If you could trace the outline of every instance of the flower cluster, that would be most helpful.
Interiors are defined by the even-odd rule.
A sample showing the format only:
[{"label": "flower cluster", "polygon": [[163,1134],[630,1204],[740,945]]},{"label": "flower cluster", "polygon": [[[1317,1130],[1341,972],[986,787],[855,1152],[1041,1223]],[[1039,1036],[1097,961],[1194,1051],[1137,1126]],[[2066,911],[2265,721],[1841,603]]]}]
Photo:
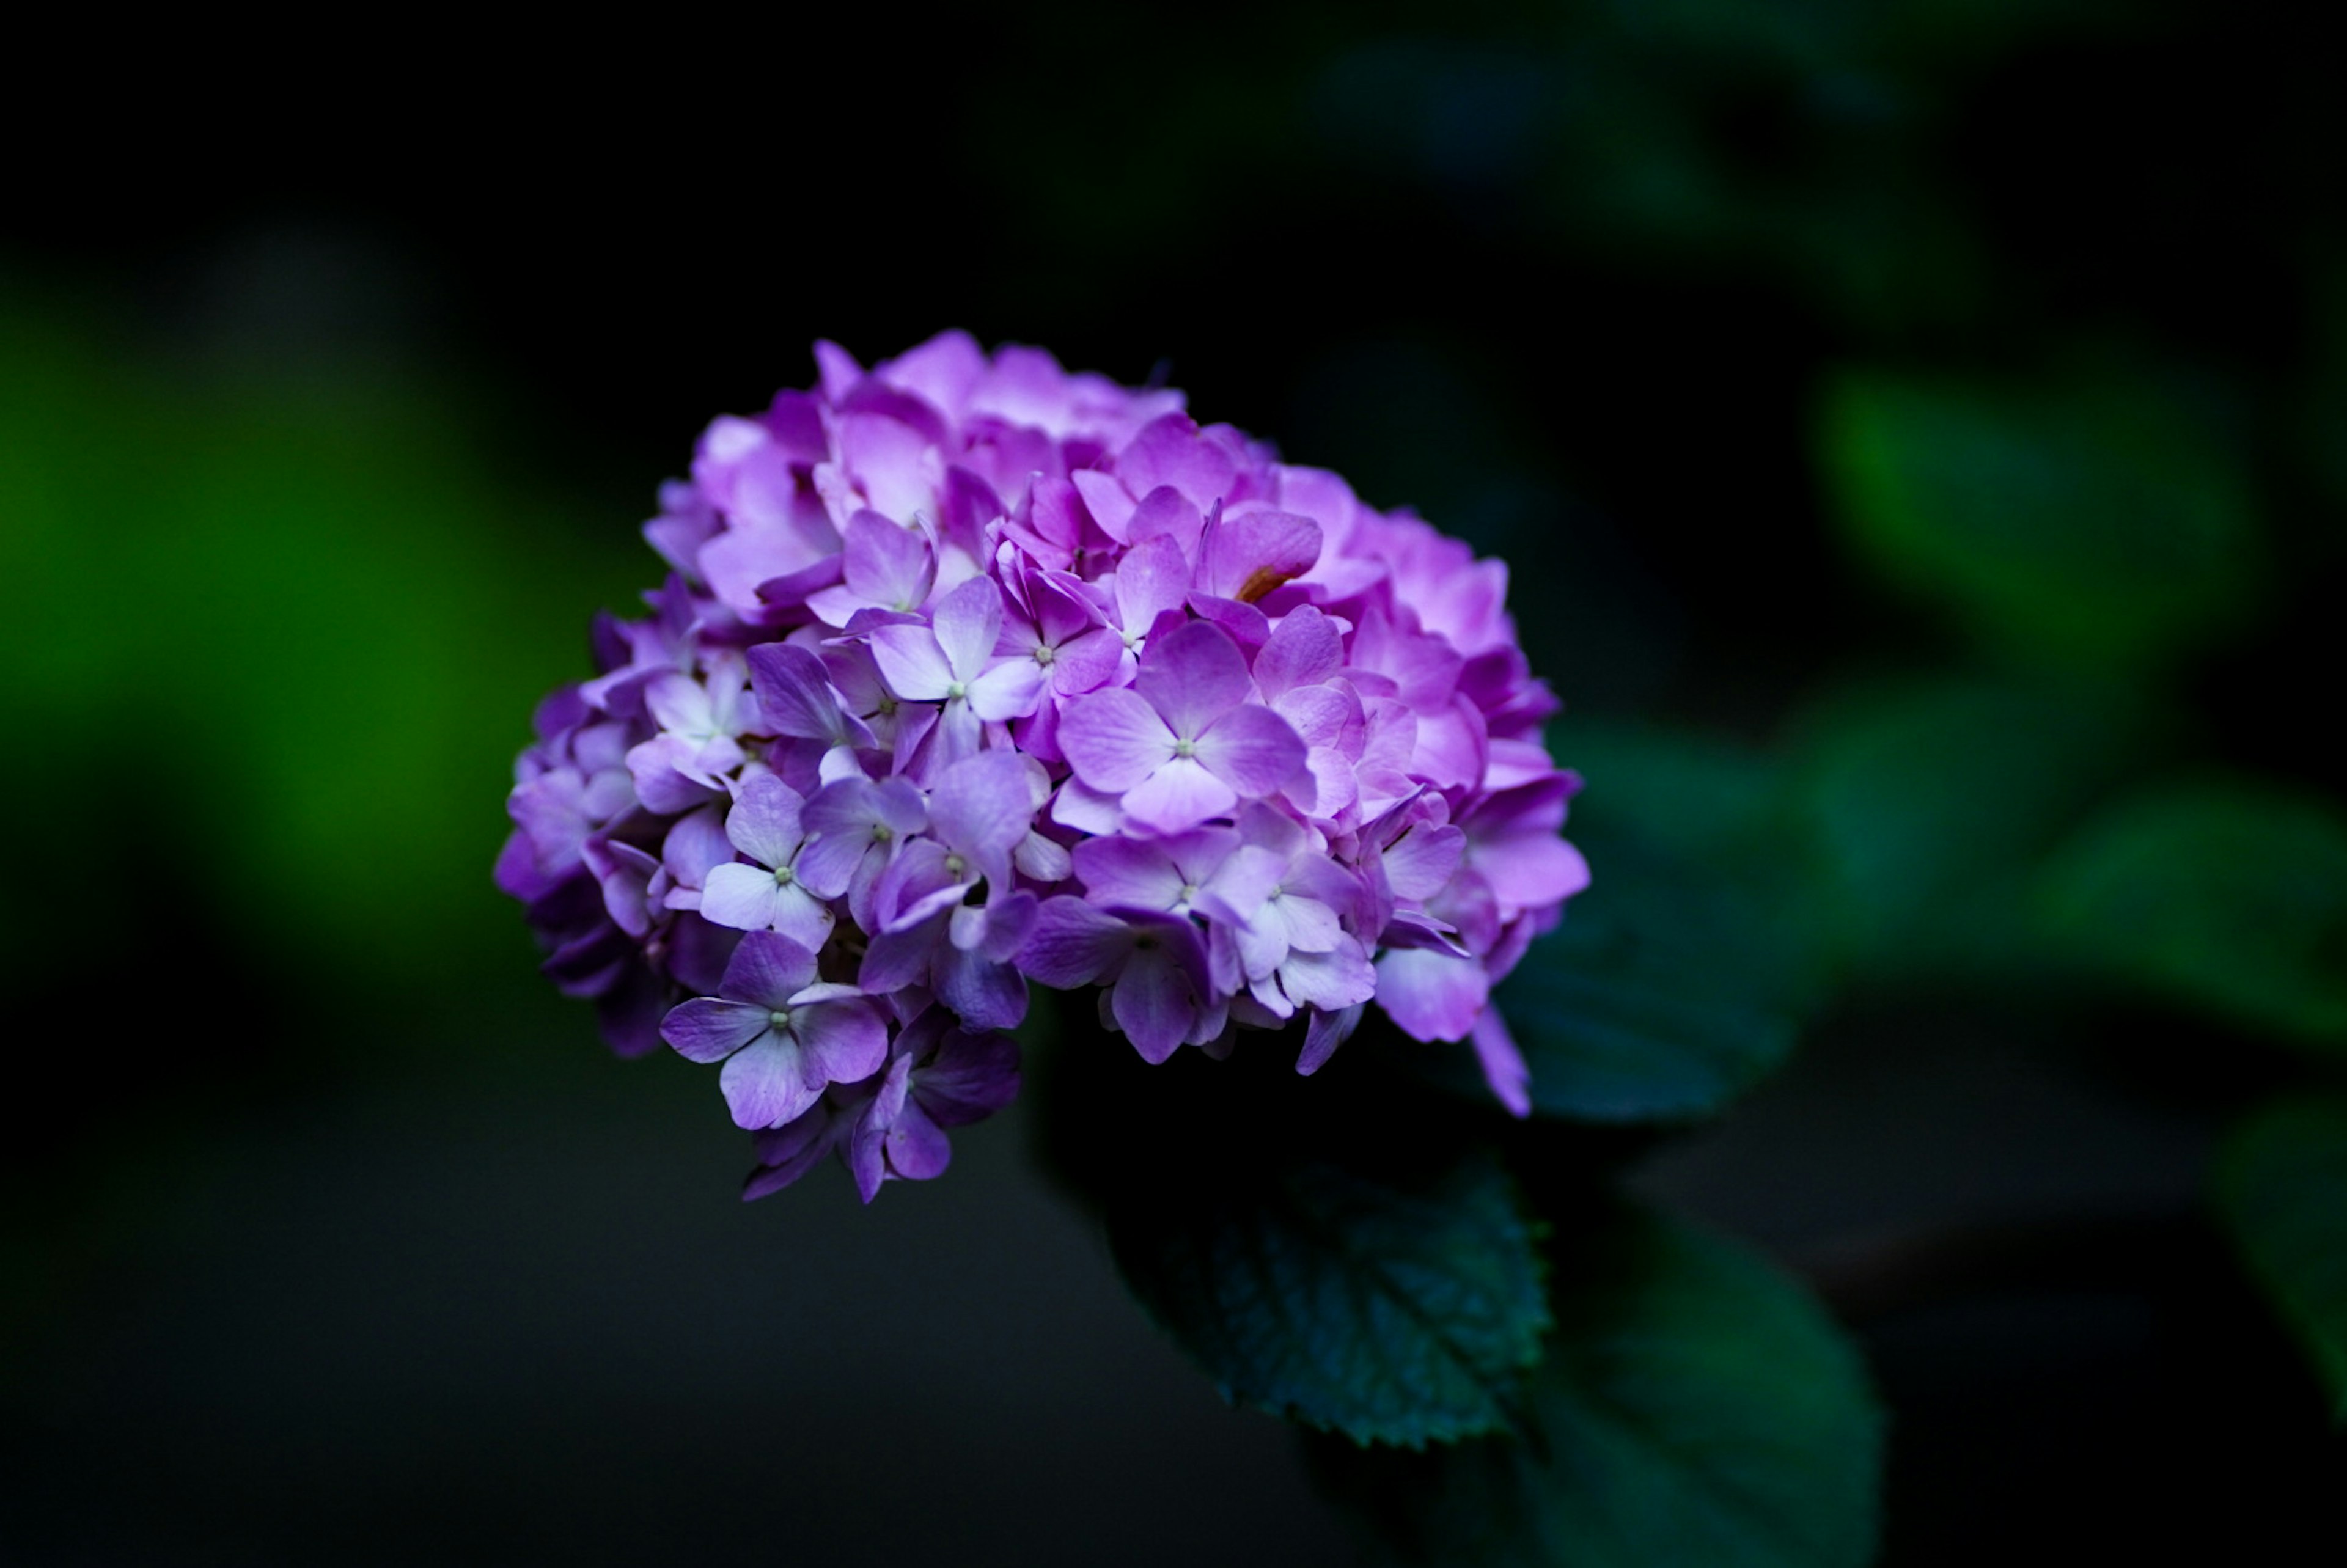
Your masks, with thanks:
[{"label": "flower cluster", "polygon": [[1296,1030],[1302,1072],[1321,1065],[1374,1003],[1418,1040],[1473,1040],[1497,1098],[1522,1115],[1527,1077],[1489,992],[1588,876],[1560,831],[1576,779],[1553,764],[1539,731],[1557,702],[1529,671],[1503,605],[1507,572],[1412,516],[1372,511],[1333,473],[1290,466],[1230,426],[1195,425],[1174,391],[1126,389],[1017,346],[989,355],[951,333],[866,372],[832,344],[818,345],[819,388],[782,393],[763,415],[718,418],[644,532],[672,569],[646,619],[597,623],[597,677],[548,697],[518,765],[498,884],[526,904],[562,989],[597,1000],[608,1038],[624,1054],[668,1045],[713,1064],[736,1122],[757,1134],[753,1197],[837,1153],[868,1200],[885,1179],[934,1176],[948,1158],[944,1129],[987,1115],[1012,1098],[1029,984],[1096,989],[1101,1020],[1153,1063],[1188,1044],[1222,1055],[1243,1030]]}]

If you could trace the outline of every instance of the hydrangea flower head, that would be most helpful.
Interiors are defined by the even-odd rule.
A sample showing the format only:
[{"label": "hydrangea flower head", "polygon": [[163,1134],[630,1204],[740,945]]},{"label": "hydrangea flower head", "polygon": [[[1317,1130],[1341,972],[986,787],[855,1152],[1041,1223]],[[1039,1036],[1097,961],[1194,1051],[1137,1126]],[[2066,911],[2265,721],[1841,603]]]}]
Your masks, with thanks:
[{"label": "hydrangea flower head", "polygon": [[1498,1100],[1525,1114],[1527,1073],[1491,992],[1588,877],[1561,830],[1576,782],[1543,749],[1539,726],[1559,705],[1527,666],[1504,605],[1507,572],[1413,516],[1368,508],[1336,474],[1290,465],[1231,426],[1196,425],[1177,391],[1126,389],[1020,346],[988,354],[952,332],[869,370],[821,343],[815,388],[781,393],[764,415],[715,420],[644,535],[671,570],[643,620],[598,623],[595,677],[548,698],[518,766],[498,885],[525,904],[559,986],[596,1002],[614,1049],[634,1055],[665,1044],[719,1071],[733,1119],[755,1134],[757,1197],[836,1155],[868,1201],[887,1180],[934,1177],[948,1164],[947,1131],[997,1111],[1018,1092],[1017,1026],[1035,985],[1096,990],[1102,1021],[1153,1062],[1190,1045],[1222,1056],[1254,1034],[1315,1071],[1375,1006],[1417,1040],[1472,1042]]}]

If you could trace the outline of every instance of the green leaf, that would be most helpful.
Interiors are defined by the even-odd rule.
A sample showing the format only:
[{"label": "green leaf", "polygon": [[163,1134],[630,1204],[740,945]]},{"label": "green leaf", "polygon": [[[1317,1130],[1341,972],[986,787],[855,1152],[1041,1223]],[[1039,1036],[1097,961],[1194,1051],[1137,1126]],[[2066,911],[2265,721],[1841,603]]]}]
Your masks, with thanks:
[{"label": "green leaf", "polygon": [[2347,1421],[2347,1101],[2329,1097],[2286,1102],[2260,1112],[2232,1132],[2221,1149],[2216,1167],[2219,1205],[2260,1281],[2313,1358],[2341,1420]]},{"label": "green leaf", "polygon": [[2347,825],[2325,804],[2247,782],[2211,781],[2158,787],[2125,798],[2091,820],[2055,856],[2045,871],[2042,897],[2052,934],[2140,983],[2299,1041],[2335,1049],[2347,1045]]},{"label": "green leaf", "polygon": [[1626,1212],[1577,1246],[1559,1249],[1558,1325],[1533,1387],[1532,1418],[1523,1435],[1486,1439],[1420,1455],[1351,1449],[1321,1440],[1307,1446],[1317,1478],[1368,1526],[1373,1555],[1389,1562],[1489,1568],[1572,1563],[1577,1568],[1855,1568],[1870,1559],[1875,1535],[1882,1426],[1860,1359],[1850,1342],[1800,1288],[1752,1254],[1665,1220]]},{"label": "green leaf", "polygon": [[2258,528],[2247,486],[2231,457],[2193,416],[2140,377],[2111,377],[2053,388],[2008,388],[1867,373],[1846,375],[1829,392],[1822,425],[1823,465],[1847,532],[1886,575],[1919,596],[1942,602],[1987,641],[2005,650],[2090,668],[2133,668],[2159,661],[2231,623],[2246,606],[2256,574]]},{"label": "green leaf", "polygon": [[[1648,835],[1594,814],[1577,815],[1570,835],[1591,861],[1593,884],[1570,902],[1562,926],[1536,941],[1494,998],[1530,1069],[1532,1103],[1542,1114],[1602,1122],[1687,1120],[1715,1112],[1780,1064],[1794,1043],[1797,1010],[1809,985],[1809,966],[1801,920],[1700,858],[1665,849]],[[1468,1085],[1461,1054],[1437,1059]]]},{"label": "green leaf", "polygon": [[1359,1440],[1419,1445],[1506,1428],[1515,1419],[1523,1372],[1536,1361],[1549,1319],[1534,1231],[1513,1183],[1489,1154],[1477,1153],[1427,1176],[1373,1175],[1317,1159],[1226,1169],[1212,1185],[1186,1180],[1111,1201],[1110,1243],[1124,1276],[1151,1315],[1214,1380],[1225,1397]]},{"label": "green leaf", "polygon": [[1817,845],[1830,897],[1832,937],[1841,954],[1866,972],[2010,976],[2044,964],[2045,946],[2030,915],[2029,888],[2041,856],[2131,767],[2143,727],[2133,704],[2105,690],[1939,679],[1883,682],[1839,694],[1803,717],[1798,747],[1800,799],[1807,835]]}]

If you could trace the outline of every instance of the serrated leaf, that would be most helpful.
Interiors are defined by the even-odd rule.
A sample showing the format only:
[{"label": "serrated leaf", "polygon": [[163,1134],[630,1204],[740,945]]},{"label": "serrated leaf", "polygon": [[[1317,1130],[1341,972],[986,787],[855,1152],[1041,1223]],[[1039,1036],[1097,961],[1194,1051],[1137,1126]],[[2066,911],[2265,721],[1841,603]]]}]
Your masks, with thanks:
[{"label": "serrated leaf", "polygon": [[1580,1245],[1559,1252],[1556,1330],[1534,1386],[1528,1431],[1414,1455],[1312,1440],[1307,1451],[1324,1488],[1364,1520],[1373,1559],[1396,1563],[1502,1568],[1572,1563],[1577,1568],[1859,1568],[1874,1550],[1881,1422],[1856,1350],[1804,1291],[1754,1255],[1668,1221],[1627,1212]]},{"label": "serrated leaf", "polygon": [[2312,1358],[2342,1421],[2347,1421],[2347,1101],[2327,1098],[2284,1102],[2255,1115],[2228,1136],[2216,1165],[2219,1205],[2258,1279]]},{"label": "serrated leaf", "polygon": [[1809,963],[1802,921],[1699,858],[1665,850],[1647,835],[1594,816],[1577,817],[1571,834],[1593,866],[1591,887],[1570,901],[1563,925],[1535,942],[1493,998],[1530,1068],[1530,1094],[1536,1112],[1572,1119],[1609,1122],[1687,1120],[1715,1112],[1781,1064],[1794,1042],[1798,1008],[1808,988]]},{"label": "serrated leaf", "polygon": [[2141,983],[2310,1045],[2347,1047],[2347,825],[2324,804],[2246,782],[2211,781],[2155,788],[2121,800],[2086,824],[2047,866],[2041,895],[2052,934]]},{"label": "serrated leaf", "polygon": [[1303,1160],[1227,1172],[1227,1180],[1124,1196],[1109,1208],[1110,1241],[1122,1273],[1152,1316],[1214,1379],[1226,1398],[1362,1441],[1416,1445],[1502,1429],[1514,1419],[1523,1372],[1536,1361],[1549,1318],[1535,1235],[1513,1183],[1489,1154],[1476,1153],[1424,1180],[1367,1174],[1327,1161]]},{"label": "serrated leaf", "polygon": [[1822,428],[1824,467],[1848,533],[1887,575],[1917,594],[1945,605],[1990,642],[2008,650],[2090,667],[2120,668],[2157,662],[2231,621],[2246,605],[2259,548],[2253,507],[2235,461],[2191,415],[2141,377],[2113,376],[2053,387],[2001,387],[1871,374],[1845,375],[1828,395]]}]

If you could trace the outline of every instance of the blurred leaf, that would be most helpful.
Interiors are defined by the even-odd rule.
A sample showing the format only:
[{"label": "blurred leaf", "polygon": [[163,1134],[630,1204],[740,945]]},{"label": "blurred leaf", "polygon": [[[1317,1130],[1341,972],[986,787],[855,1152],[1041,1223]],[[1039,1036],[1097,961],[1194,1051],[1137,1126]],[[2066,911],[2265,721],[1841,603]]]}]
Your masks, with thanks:
[{"label": "blurred leaf", "polygon": [[1790,1050],[1810,969],[1801,923],[1699,857],[1666,849],[1652,836],[1598,815],[1577,813],[1570,835],[1591,861],[1593,885],[1569,901],[1563,925],[1536,941],[1494,997],[1530,1068],[1532,1106],[1543,1114],[1606,1122],[1686,1120],[1716,1112],[1780,1064]]},{"label": "blurred leaf", "polygon": [[1109,1235],[1120,1269],[1151,1314],[1215,1381],[1225,1397],[1356,1440],[1417,1446],[1509,1427],[1519,1414],[1522,1372],[1536,1361],[1549,1320],[1533,1229],[1513,1182],[1488,1154],[1471,1155],[1428,1181],[1399,1181],[1308,1158],[1226,1173],[1231,1180],[1179,1183],[1112,1203]]},{"label": "blurred leaf", "polygon": [[1920,680],[1877,685],[1830,698],[1798,722],[1801,804],[1828,876],[1835,938],[1841,950],[1865,969],[1900,974],[2020,972],[2045,963],[2045,944],[2030,917],[2027,892],[2040,856],[2128,769],[2144,727],[2135,705],[2110,692],[1953,680]]},{"label": "blurred leaf", "polygon": [[1855,1348],[1800,1288],[1753,1255],[1668,1221],[1625,1213],[1584,1243],[1560,1250],[1556,1330],[1532,1389],[1532,1417],[1524,1432],[1416,1455],[1311,1440],[1307,1448],[1320,1484],[1366,1520],[1373,1560],[1484,1568],[1570,1563],[1580,1568],[1840,1568],[1867,1563],[1874,1543],[1881,1423]]},{"label": "blurred leaf", "polygon": [[2270,1107],[2233,1131],[2219,1153],[2216,1173],[2219,1204],[2257,1277],[2314,1360],[2341,1419],[2347,1420],[2347,1100],[2311,1099]]},{"label": "blurred leaf", "polygon": [[2117,802],[2089,822],[2047,866],[2042,891],[2046,919],[2055,935],[2140,982],[2299,1040],[2336,1049],[2347,1045],[2347,827],[2330,805],[2247,782],[2215,781],[2150,788]]},{"label": "blurred leaf", "polygon": [[[586,548],[495,484],[442,404],[417,387],[346,379],[170,381],[101,354],[63,322],[0,316],[0,564],[15,594],[0,645],[13,675],[0,695],[8,726],[118,775],[142,769],[138,855],[167,834],[179,916],[216,925],[271,973],[320,971],[423,995],[470,967],[507,968],[528,947],[487,874],[506,825],[500,805],[532,703],[556,681],[584,672],[585,607],[619,578],[610,563],[633,554],[642,581],[655,575],[622,518],[611,519],[610,548]],[[45,819],[95,854],[124,840],[100,798],[20,771],[0,784],[0,808]]]},{"label": "blurred leaf", "polygon": [[2250,600],[2260,540],[2252,500],[2232,458],[2189,415],[2144,383],[2110,378],[2058,388],[2011,388],[1863,373],[1845,375],[1829,391],[1821,430],[1823,464],[1845,528],[1860,551],[1909,592],[1943,603],[1986,641],[2009,651],[2090,669],[2137,668],[2185,651],[2235,620]]}]

